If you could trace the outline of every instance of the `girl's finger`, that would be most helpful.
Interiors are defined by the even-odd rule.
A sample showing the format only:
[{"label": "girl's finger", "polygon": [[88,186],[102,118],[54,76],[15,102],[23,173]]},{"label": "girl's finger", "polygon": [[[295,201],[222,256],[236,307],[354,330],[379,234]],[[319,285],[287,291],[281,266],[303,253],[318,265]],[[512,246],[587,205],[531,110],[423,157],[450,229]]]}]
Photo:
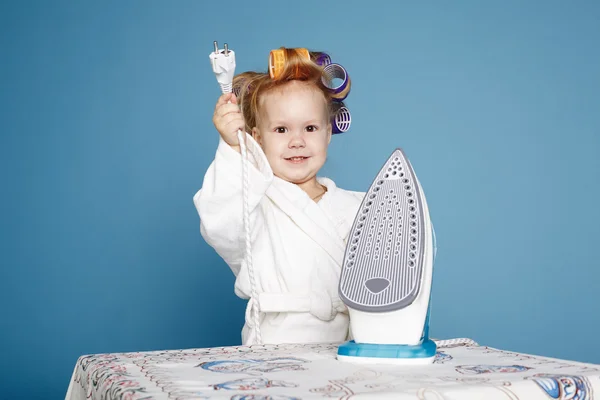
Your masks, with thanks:
[{"label": "girl's finger", "polygon": [[218,107],[224,104],[227,104],[231,99],[232,95],[235,95],[232,93],[223,93],[219,98],[217,102],[216,107]]},{"label": "girl's finger", "polygon": [[225,104],[220,106],[215,110],[215,116],[218,117],[224,117],[225,115],[232,114],[238,114],[242,115],[237,105],[233,104]]}]

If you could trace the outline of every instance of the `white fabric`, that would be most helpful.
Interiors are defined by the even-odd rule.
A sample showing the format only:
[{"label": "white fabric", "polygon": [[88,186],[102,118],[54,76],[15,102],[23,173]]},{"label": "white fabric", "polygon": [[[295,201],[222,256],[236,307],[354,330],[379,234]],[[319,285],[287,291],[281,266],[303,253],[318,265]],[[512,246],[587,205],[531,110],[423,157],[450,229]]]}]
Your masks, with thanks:
[{"label": "white fabric", "polygon": [[214,160],[206,172],[202,187],[194,196],[194,203],[199,213],[201,234],[206,241],[225,261],[236,276],[235,292],[240,298],[249,299],[242,336],[242,344],[251,344],[255,334],[251,318],[251,307],[257,305],[261,312],[261,330],[263,343],[301,343],[342,341],[348,338],[348,317],[346,308],[337,295],[339,278],[348,234],[365,193],[348,191],[337,187],[331,179],[319,177],[319,182],[328,188],[325,194],[317,204],[300,187],[274,176],[264,153],[250,135],[246,135],[249,158],[252,164],[249,174],[249,203],[252,245],[252,255],[258,295],[258,299],[252,299],[247,267],[244,262],[244,239],[241,155],[220,139]]}]

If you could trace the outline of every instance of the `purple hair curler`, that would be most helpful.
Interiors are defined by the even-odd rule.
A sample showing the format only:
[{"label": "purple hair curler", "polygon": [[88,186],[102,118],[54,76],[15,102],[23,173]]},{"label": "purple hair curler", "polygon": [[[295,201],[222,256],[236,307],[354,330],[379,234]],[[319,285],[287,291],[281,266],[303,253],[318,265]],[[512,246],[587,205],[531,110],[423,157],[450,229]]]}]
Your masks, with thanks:
[{"label": "purple hair curler", "polygon": [[[331,63],[324,68],[324,75],[322,79],[323,84],[331,90],[335,101],[342,101],[346,98],[349,93],[350,85],[349,86],[350,80],[347,71],[339,64],[335,63]],[[342,84],[335,86],[331,83],[335,79],[342,79]]]},{"label": "purple hair curler", "polygon": [[351,116],[349,110],[345,107],[341,107],[336,113],[333,119],[332,124],[332,133],[337,134],[345,132],[350,128],[351,122]]},{"label": "purple hair curler", "polygon": [[331,59],[329,55],[325,53],[319,53],[315,61],[317,65],[324,67],[330,64],[331,64]]}]

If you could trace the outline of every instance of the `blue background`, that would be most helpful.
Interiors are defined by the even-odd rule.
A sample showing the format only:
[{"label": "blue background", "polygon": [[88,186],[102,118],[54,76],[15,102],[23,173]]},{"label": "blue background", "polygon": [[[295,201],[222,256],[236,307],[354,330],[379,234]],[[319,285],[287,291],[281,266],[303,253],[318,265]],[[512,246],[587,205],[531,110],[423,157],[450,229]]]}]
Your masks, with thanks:
[{"label": "blue background", "polygon": [[215,40],[228,43],[237,55],[237,71],[265,70],[269,51],[282,45],[324,50],[348,69],[354,84],[347,102],[354,121],[350,132],[333,139],[328,162],[323,172],[344,188],[364,191],[392,150],[401,146],[411,159],[428,197],[439,244],[434,286],[431,327],[434,338],[470,337],[483,344],[521,352],[600,363],[600,347],[590,345],[600,328],[598,305],[600,214],[597,204],[600,193],[600,3],[592,1],[412,2],[262,2],[156,1],[53,2],[48,1],[0,2],[0,183],[2,188],[0,238],[0,398],[63,398],[77,358],[82,354],[229,345],[239,343],[245,303],[233,294],[233,275],[201,237],[192,197],[200,187],[219,140],[211,120],[219,90],[207,58]]}]

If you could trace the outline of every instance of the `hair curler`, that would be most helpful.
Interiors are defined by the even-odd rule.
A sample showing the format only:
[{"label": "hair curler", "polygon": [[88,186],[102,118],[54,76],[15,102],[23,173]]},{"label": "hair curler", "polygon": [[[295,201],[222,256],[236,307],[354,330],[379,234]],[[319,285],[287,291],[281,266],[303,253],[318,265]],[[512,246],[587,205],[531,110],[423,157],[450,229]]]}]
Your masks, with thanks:
[{"label": "hair curler", "polygon": [[[270,52],[269,59],[269,74],[272,79],[277,79],[284,70],[287,59],[286,51],[283,49],[275,49]],[[296,53],[303,57],[307,60],[311,60],[321,67],[325,67],[331,64],[331,58],[328,54],[320,52],[311,54],[306,48],[295,48]]]},{"label": "hair curler", "polygon": [[[283,49],[275,49],[270,52],[269,59],[269,74],[272,79],[277,79],[283,71],[285,67],[287,60],[286,51]],[[295,48],[296,53],[310,61],[310,55],[309,51],[305,48]]]},{"label": "hair curler", "polygon": [[[247,134],[238,129],[238,137],[242,158],[242,167],[243,185],[242,189],[243,201],[243,211],[245,246],[245,255],[251,287],[251,306],[253,313],[253,320],[252,324],[256,331],[255,344],[262,344],[262,338],[260,330],[258,296],[252,260],[250,228],[249,225],[249,213],[248,190],[249,182],[248,171],[250,166],[245,139]],[[210,53],[209,58],[212,65],[213,71],[220,86],[222,93],[231,93],[236,64],[234,51],[229,49],[225,42],[223,51],[219,49],[217,41],[214,41],[214,52]]]},{"label": "hair curler", "polygon": [[315,57],[315,62],[320,66],[324,67],[330,64],[331,64],[331,59],[329,55],[325,53],[317,53]]},{"label": "hair curler", "polygon": [[[325,86],[330,89],[334,101],[342,102],[347,97],[350,91],[350,79],[346,69],[339,64],[335,63],[330,63],[324,67],[322,81]],[[333,85],[333,79],[340,79],[343,81],[338,85]]]},{"label": "hair curler", "polygon": [[337,134],[345,132],[350,128],[351,122],[351,116],[349,110],[345,106],[341,106],[335,113],[333,118],[332,125],[332,133]]}]

